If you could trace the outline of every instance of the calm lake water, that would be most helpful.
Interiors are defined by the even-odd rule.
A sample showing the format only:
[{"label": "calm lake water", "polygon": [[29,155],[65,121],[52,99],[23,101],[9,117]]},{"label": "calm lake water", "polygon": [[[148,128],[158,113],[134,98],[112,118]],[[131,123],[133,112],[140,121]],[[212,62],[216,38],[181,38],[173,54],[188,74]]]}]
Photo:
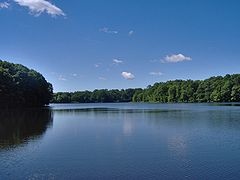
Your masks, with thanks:
[{"label": "calm lake water", "polygon": [[6,180],[11,179],[105,179],[205,179],[240,179],[240,104],[148,104],[120,103],[118,104],[53,104],[48,108],[40,109],[14,110],[0,110],[0,179]]}]

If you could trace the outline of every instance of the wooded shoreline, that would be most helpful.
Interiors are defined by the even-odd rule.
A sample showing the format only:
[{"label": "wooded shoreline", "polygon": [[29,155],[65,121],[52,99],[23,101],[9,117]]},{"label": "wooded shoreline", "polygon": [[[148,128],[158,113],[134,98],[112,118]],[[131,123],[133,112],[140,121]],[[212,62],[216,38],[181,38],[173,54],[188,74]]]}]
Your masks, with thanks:
[{"label": "wooded shoreline", "polygon": [[51,103],[72,103],[76,102],[81,103],[100,103],[119,102],[148,102],[171,103],[191,103],[214,102],[240,102],[240,74],[237,74],[221,76],[212,77],[204,80],[178,80],[163,82],[155,83],[154,85],[150,85],[144,89],[139,88],[133,89],[120,89],[122,90],[114,89],[110,90],[104,89],[89,91],[63,92],[54,93]]}]

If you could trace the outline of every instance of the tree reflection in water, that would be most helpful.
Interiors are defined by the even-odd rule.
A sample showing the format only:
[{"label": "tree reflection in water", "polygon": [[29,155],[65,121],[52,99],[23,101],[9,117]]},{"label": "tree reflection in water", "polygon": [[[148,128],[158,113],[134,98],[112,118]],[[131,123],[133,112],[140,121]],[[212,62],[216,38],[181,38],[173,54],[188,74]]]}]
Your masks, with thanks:
[{"label": "tree reflection in water", "polygon": [[45,108],[41,108],[43,109],[21,109],[1,110],[0,113],[0,149],[17,146],[21,144],[37,138],[39,138],[46,132],[47,128],[52,127],[53,117],[51,109]]}]

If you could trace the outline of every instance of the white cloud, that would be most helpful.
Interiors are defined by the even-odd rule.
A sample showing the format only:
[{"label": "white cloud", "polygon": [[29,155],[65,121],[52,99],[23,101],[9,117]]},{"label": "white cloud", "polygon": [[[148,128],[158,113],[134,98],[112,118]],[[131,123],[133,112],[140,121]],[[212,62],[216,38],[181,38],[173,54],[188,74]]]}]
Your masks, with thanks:
[{"label": "white cloud", "polygon": [[102,32],[110,34],[118,34],[118,31],[114,30],[109,30],[109,28],[105,27],[104,28],[100,28],[99,31]]},{"label": "white cloud", "polygon": [[65,13],[59,8],[46,0],[14,0],[15,2],[21,6],[26,7],[30,10],[30,13],[36,15],[34,16],[38,16],[44,12],[51,15],[52,16],[58,16],[60,15],[65,16]]},{"label": "white cloud", "polygon": [[7,2],[0,2],[0,9],[3,8],[7,8],[11,5]]},{"label": "white cloud", "polygon": [[74,77],[76,77],[79,76],[75,73],[71,75]]},{"label": "white cloud", "polygon": [[132,30],[130,31],[129,31],[128,35],[131,36],[133,35],[134,31]]},{"label": "white cloud", "polygon": [[95,69],[96,68],[100,67],[100,64],[94,64]]},{"label": "white cloud", "polygon": [[132,80],[136,77],[130,72],[122,72],[121,74],[125,79],[130,80]]},{"label": "white cloud", "polygon": [[164,59],[163,61],[162,59],[163,64],[165,62],[174,63],[186,61],[188,61],[192,60],[192,58],[184,55],[182,54],[174,54],[169,56],[168,54]]},{"label": "white cloud", "polygon": [[104,80],[102,81],[108,80],[104,77],[98,77],[99,80]]},{"label": "white cloud", "polygon": [[122,64],[124,62],[121,60],[117,59],[113,59],[114,64]]},{"label": "white cloud", "polygon": [[155,76],[160,76],[164,74],[161,72],[151,72],[148,74]]},{"label": "white cloud", "polygon": [[59,75],[58,80],[63,81],[67,81],[67,80],[63,75]]}]

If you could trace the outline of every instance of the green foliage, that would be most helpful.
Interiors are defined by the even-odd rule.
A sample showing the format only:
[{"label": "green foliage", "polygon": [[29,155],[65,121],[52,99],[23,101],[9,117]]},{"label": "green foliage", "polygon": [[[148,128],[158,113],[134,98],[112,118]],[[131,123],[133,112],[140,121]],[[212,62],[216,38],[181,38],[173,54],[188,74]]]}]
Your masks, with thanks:
[{"label": "green foliage", "polygon": [[133,102],[159,102],[163,103],[170,102],[240,102],[240,74],[235,74],[233,75],[227,75],[224,77],[219,76],[217,77],[212,77],[208,79],[200,81],[198,80],[195,81],[191,80],[184,81],[182,80],[168,81],[164,83],[163,82],[159,83],[155,83],[153,86],[149,86],[145,89],[141,91],[137,91],[133,96]]},{"label": "green foliage", "polygon": [[68,103],[72,102],[83,103],[94,103],[103,102],[101,103],[110,102],[128,102],[132,101],[133,95],[134,95],[136,91],[142,91],[142,89],[129,89],[123,90],[125,89],[120,90],[116,89],[111,90],[103,89],[97,90],[97,89],[92,92],[88,91],[79,91],[70,93],[68,92],[59,92],[54,94],[52,102],[57,103]]},{"label": "green foliage", "polygon": [[31,70],[24,66],[19,64],[15,64],[0,60],[0,107],[35,107],[42,106],[48,104],[52,97],[52,93],[53,89],[51,84],[47,82],[43,76],[39,73],[33,70]]},{"label": "green foliage", "polygon": [[57,103],[67,103],[74,102],[85,103],[108,102],[131,102],[129,101],[138,102],[159,102],[163,103],[184,102],[184,103],[191,102],[240,102],[240,74],[235,74],[233,75],[227,75],[224,77],[219,76],[210,78],[205,80],[195,80],[197,81],[189,80],[179,80],[156,83],[152,86],[150,85],[145,89],[136,89],[116,90],[118,89],[109,90],[105,89],[95,90],[93,92],[87,91],[79,91],[71,93],[67,92],[63,92],[55,93],[52,102]]}]

